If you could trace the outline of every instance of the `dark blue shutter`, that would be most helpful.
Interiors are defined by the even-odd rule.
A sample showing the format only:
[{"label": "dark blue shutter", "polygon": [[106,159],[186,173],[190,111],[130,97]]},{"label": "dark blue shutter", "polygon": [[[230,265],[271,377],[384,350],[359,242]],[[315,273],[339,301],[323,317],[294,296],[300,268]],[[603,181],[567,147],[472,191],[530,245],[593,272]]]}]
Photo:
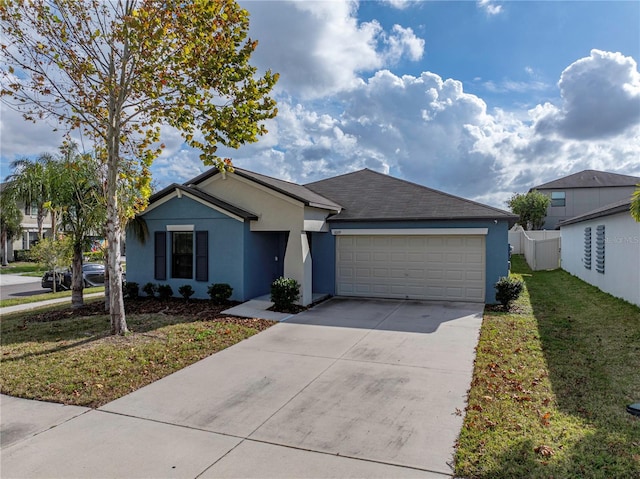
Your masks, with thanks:
[{"label": "dark blue shutter", "polygon": [[159,280],[166,280],[166,233],[161,231],[154,232],[154,279]]},{"label": "dark blue shutter", "polygon": [[208,281],[208,231],[196,231],[196,281]]}]

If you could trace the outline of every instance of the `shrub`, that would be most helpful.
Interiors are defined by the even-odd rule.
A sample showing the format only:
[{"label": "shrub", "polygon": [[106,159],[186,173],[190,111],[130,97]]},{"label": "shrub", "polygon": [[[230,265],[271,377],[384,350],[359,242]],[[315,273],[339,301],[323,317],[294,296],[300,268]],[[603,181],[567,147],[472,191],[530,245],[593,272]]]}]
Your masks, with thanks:
[{"label": "shrub", "polygon": [[167,284],[160,284],[162,285],[158,285],[157,290],[159,299],[164,300],[166,300],[173,296],[173,291],[171,286]]},{"label": "shrub", "polygon": [[519,297],[523,289],[524,285],[522,281],[507,277],[501,277],[495,285],[496,293],[496,299],[501,303],[505,310],[509,310],[511,303]]},{"label": "shrub", "polygon": [[217,305],[226,303],[231,296],[234,289],[228,284],[224,283],[217,283],[209,286],[208,289],[208,294],[213,302]]},{"label": "shrub", "polygon": [[190,284],[186,284],[181,286],[178,289],[178,293],[186,300],[188,300],[195,292]]},{"label": "shrub", "polygon": [[104,252],[102,251],[95,251],[93,252],[87,252],[83,253],[84,261],[86,262],[101,263],[105,261]]},{"label": "shrub", "polygon": [[274,304],[275,310],[289,310],[300,297],[300,286],[298,282],[293,279],[289,278],[280,277],[273,282],[271,286],[271,300]]},{"label": "shrub", "polygon": [[14,261],[21,262],[31,262],[35,261],[31,258],[30,251],[28,250],[15,250],[14,253]]},{"label": "shrub", "polygon": [[124,296],[127,298],[134,299],[138,298],[139,294],[139,287],[138,283],[134,282],[125,282],[127,281],[123,282],[123,288]]},{"label": "shrub", "polygon": [[144,285],[142,289],[145,294],[150,298],[155,297],[155,295],[158,289],[157,285],[154,284],[150,282],[149,282]]}]

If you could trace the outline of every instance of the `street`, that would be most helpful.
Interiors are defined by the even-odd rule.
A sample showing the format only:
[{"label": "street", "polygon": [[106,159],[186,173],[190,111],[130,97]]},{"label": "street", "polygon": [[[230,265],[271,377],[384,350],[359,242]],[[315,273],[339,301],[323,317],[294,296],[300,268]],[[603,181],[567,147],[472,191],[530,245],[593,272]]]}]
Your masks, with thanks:
[{"label": "street", "polygon": [[40,284],[41,280],[39,277],[33,277],[10,274],[2,274],[0,277],[0,298],[1,300],[17,298],[50,292],[50,290],[42,288]]}]

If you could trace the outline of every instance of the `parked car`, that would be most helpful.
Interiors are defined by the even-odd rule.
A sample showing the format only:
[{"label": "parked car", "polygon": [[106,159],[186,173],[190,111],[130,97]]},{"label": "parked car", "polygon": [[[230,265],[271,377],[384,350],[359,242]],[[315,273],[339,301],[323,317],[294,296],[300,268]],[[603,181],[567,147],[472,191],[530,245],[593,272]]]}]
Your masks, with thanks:
[{"label": "parked car", "polygon": [[[85,263],[82,268],[82,274],[84,283],[84,287],[104,286],[105,278],[105,271],[104,264],[96,263]],[[56,270],[56,290],[67,290],[71,288],[72,272],[69,268],[62,270]],[[42,288],[49,289],[53,289],[53,271],[47,271],[43,276],[41,282]]]}]

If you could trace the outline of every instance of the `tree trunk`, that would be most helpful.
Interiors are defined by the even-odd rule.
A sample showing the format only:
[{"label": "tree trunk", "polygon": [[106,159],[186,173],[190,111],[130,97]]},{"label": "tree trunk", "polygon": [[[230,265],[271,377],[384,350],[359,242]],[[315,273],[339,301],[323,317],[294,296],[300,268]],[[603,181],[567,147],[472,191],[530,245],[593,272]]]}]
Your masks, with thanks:
[{"label": "tree trunk", "polygon": [[[110,285],[109,264],[108,259],[109,255],[107,250],[104,254],[105,276],[105,288],[104,307],[106,312],[110,312]],[[104,233],[106,237],[106,229]]]},{"label": "tree trunk", "polygon": [[82,271],[83,260],[82,253],[82,246],[81,242],[74,242],[73,249],[72,272],[72,279],[71,283],[72,293],[71,299],[73,309],[82,307],[84,305],[83,294],[84,281]]},{"label": "tree trunk", "polygon": [[7,231],[3,229],[1,233],[2,251],[3,251],[2,260],[2,266],[7,266],[8,264],[8,250]]},{"label": "tree trunk", "polygon": [[44,238],[44,231],[43,233],[44,225],[44,220],[45,216],[44,212],[45,210],[42,204],[41,204],[39,205],[38,206],[38,210],[36,218],[37,223],[38,235],[38,239],[41,240]]},{"label": "tree trunk", "polygon": [[123,335],[128,331],[126,322],[123,297],[121,285],[122,277],[120,266],[120,241],[121,236],[119,216],[117,206],[117,200],[114,194],[109,201],[107,211],[108,216],[107,225],[108,257],[109,293],[109,301],[111,324],[111,333]]},{"label": "tree trunk", "polygon": [[56,211],[52,209],[50,212],[51,214],[51,230],[52,232],[51,237],[55,239],[57,235],[57,218]]}]

